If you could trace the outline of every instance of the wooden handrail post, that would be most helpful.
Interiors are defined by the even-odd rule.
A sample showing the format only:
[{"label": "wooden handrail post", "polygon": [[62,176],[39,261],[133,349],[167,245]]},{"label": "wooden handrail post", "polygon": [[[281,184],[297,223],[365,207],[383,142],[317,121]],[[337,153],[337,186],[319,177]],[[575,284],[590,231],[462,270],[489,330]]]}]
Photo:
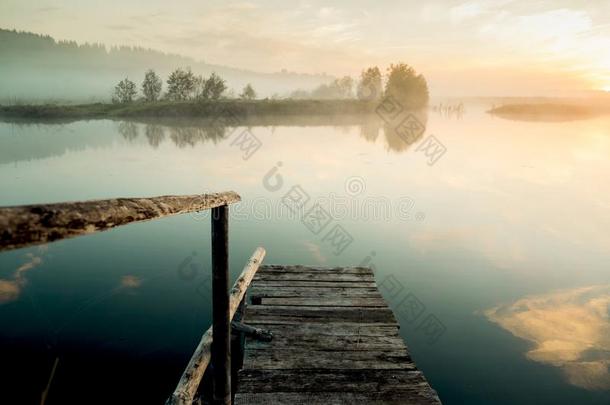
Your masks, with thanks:
[{"label": "wooden handrail post", "polygon": [[213,282],[212,286],[213,310],[213,344],[212,348],[213,382],[213,398],[214,404],[231,405],[231,364],[230,337],[231,327],[229,285],[229,262],[228,239],[228,206],[224,205],[212,209],[211,227],[212,251],[212,262]]}]

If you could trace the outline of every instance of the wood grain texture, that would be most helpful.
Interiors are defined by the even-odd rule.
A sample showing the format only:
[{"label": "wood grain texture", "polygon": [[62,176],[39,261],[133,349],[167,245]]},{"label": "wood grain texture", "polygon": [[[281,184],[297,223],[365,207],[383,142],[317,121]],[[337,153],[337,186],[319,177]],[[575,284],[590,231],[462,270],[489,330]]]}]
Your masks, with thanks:
[{"label": "wood grain texture", "polygon": [[439,398],[414,363],[399,333],[396,318],[379,293],[372,270],[360,267],[332,268],[296,266],[267,265],[261,267],[253,281],[250,291],[251,302],[247,307],[243,322],[268,329],[275,335],[272,341],[264,342],[246,338],[243,368],[240,372],[234,404],[440,404]]},{"label": "wood grain texture", "polygon": [[47,204],[0,208],[0,252],[28,246],[47,243],[67,238],[108,230],[115,227],[131,223],[161,218],[172,215],[201,211],[241,201],[240,196],[233,191],[201,195],[179,196],[167,196],[148,198],[128,198]]}]

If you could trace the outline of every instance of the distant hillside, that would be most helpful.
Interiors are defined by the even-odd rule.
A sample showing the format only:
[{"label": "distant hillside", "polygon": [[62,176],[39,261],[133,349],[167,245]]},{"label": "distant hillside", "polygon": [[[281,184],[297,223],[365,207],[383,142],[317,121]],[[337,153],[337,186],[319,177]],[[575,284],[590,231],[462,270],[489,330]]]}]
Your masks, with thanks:
[{"label": "distant hillside", "polygon": [[[239,93],[245,84],[251,83],[261,97],[270,97],[275,94],[285,95],[297,89],[311,90],[321,84],[330,82],[334,77],[323,75],[313,75],[284,72],[268,74],[211,64],[174,54],[168,54],[149,49],[129,47],[113,47],[108,49],[102,44],[78,44],[73,41],[56,41],[52,37],[30,33],[0,29],[0,104],[12,99],[26,101],[51,99],[62,101],[108,100],[115,83],[126,76],[139,83],[146,69],[154,68],[165,80],[170,71],[178,67],[191,67],[194,73],[206,76],[215,72],[226,80],[229,88]],[[202,57],[205,58],[205,49],[201,49]]]}]

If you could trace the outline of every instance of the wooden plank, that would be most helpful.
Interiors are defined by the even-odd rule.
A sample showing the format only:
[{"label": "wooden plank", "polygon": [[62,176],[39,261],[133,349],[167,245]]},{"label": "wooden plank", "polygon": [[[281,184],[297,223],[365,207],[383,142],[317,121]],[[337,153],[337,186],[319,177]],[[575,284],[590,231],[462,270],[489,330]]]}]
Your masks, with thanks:
[{"label": "wooden plank", "polygon": [[321,306],[344,307],[388,307],[383,298],[379,297],[353,297],[345,296],[341,297],[327,296],[325,297],[260,297],[260,304],[265,305],[294,306]]},{"label": "wooden plank", "polygon": [[255,393],[277,392],[279,386],[283,392],[339,392],[343,391],[365,393],[373,391],[388,393],[400,393],[416,391],[423,385],[427,385],[426,381],[421,372],[416,370],[395,370],[391,373],[379,369],[355,370],[317,370],[313,373],[304,373],[293,370],[281,370],[249,369],[243,371],[240,375],[240,393],[250,392]]},{"label": "wooden plank", "polygon": [[[343,336],[369,336],[373,337],[378,336],[400,336],[395,324],[382,324],[376,323],[372,324],[352,323],[338,323],[301,323],[293,325],[287,325],[279,324],[272,327],[274,334],[280,336],[287,334],[299,337],[303,337],[311,335],[316,336],[329,336],[339,338]],[[248,324],[256,323],[256,319],[248,318]]]},{"label": "wooden plank", "polygon": [[[177,386],[172,395],[167,402],[168,405],[188,404],[192,403],[193,399],[211,359],[211,348],[213,340],[213,329],[211,326],[203,335],[184,372]],[[236,281],[230,293],[230,302],[229,306],[230,316],[232,320],[248,288],[266,253],[264,248],[258,247],[255,251],[246,264],[240,276]]]},{"label": "wooden plank", "polygon": [[305,348],[313,350],[354,351],[377,350],[391,350],[402,345],[402,338],[396,333],[384,336],[370,336],[362,335],[357,332],[350,335],[320,335],[304,334],[279,333],[277,328],[273,326],[273,340],[270,342],[265,342],[254,339],[248,339],[246,343],[249,350],[273,350],[279,347]]},{"label": "wooden plank", "polygon": [[292,280],[288,281],[284,280],[256,280],[256,287],[266,288],[277,287],[329,287],[352,288],[376,288],[377,286],[374,281],[362,281],[354,282],[344,281],[340,282],[334,281],[298,281]]},{"label": "wooden plank", "polygon": [[128,198],[20,206],[0,208],[0,251],[4,251],[28,246],[52,242],[58,240],[108,230],[112,228],[130,223],[156,219],[168,216],[206,210],[240,201],[240,196],[233,191],[220,193],[183,196],[165,196],[149,198]]},{"label": "wooden plank", "polygon": [[315,272],[322,272],[332,274],[354,274],[373,275],[373,269],[366,267],[335,267],[313,266],[309,266],[295,265],[291,266],[277,265],[263,265],[259,271],[259,274],[280,273],[292,273]]},{"label": "wooden plank", "polygon": [[345,287],[332,287],[318,286],[306,287],[282,286],[270,287],[262,286],[257,283],[257,285],[250,288],[249,293],[250,296],[272,297],[298,297],[333,296],[360,296],[381,297],[380,291],[376,288],[370,287],[365,288]]},{"label": "wooden plank", "polygon": [[269,281],[315,281],[338,282],[374,282],[375,280],[373,274],[349,274],[318,272],[307,272],[305,271],[300,273],[290,273],[274,272],[261,274],[257,274],[254,280]]},{"label": "wooden plank", "polygon": [[268,322],[266,323],[307,322],[331,323],[338,322],[379,323],[392,323],[397,324],[396,319],[389,308],[355,307],[322,307],[300,306],[286,306],[252,305],[247,308],[247,320],[254,319],[259,323]]},{"label": "wooden plank", "polygon": [[235,398],[234,405],[240,405],[244,404],[251,405],[335,405],[339,404],[388,405],[411,405],[434,404],[440,404],[439,400],[429,395],[425,396],[421,395],[416,396],[409,392],[405,393],[381,393],[374,391],[366,393],[342,392],[331,393],[327,392],[322,393],[316,392],[292,393],[281,392],[265,393],[238,393]]},{"label": "wooden plank", "polygon": [[399,369],[412,370],[416,369],[406,349],[380,350],[353,351],[311,350],[304,348],[275,349],[266,351],[260,350],[250,350],[246,347],[244,362],[248,369],[334,369],[338,370],[345,369],[357,370],[362,369]]}]

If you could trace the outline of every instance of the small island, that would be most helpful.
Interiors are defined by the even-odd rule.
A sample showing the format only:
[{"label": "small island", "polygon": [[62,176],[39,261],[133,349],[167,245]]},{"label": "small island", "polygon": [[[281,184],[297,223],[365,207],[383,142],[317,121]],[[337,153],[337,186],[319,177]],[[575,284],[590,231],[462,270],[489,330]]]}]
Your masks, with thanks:
[{"label": "small island", "polygon": [[557,121],[568,121],[586,119],[596,116],[610,113],[610,103],[605,104],[597,102],[586,103],[582,102],[574,103],[552,103],[520,104],[510,104],[494,107],[486,112],[502,118],[508,119],[526,121],[544,121],[548,122]]}]

